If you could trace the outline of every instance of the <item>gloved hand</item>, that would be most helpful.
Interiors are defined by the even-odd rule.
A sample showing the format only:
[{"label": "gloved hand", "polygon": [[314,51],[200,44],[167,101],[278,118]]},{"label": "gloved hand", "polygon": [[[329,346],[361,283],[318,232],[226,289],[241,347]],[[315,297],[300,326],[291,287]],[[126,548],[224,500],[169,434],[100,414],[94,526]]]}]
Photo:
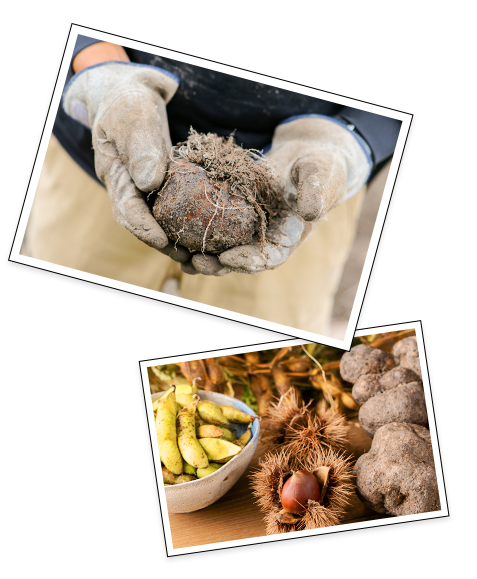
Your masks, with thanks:
[{"label": "gloved hand", "polygon": [[289,209],[287,215],[275,220],[265,236],[271,242],[262,249],[258,241],[248,246],[237,246],[227,250],[218,256],[198,254],[194,255],[191,261],[182,265],[182,269],[188,273],[201,273],[207,275],[224,275],[230,272],[255,273],[274,268],[282,264],[307,237],[320,222],[326,219],[328,213],[362,188],[367,180],[372,168],[370,153],[366,143],[342,123],[334,119],[317,115],[308,115],[301,117],[293,117],[276,127],[271,148],[266,156],[272,159],[285,184],[284,200]]},{"label": "gloved hand", "polygon": [[186,262],[190,257],[190,252],[182,246],[174,246],[154,218],[148,206],[144,195],[159,188],[163,181],[167,167],[171,145],[166,110],[166,105],[177,90],[179,79],[167,71],[151,66],[109,61],[82,70],[74,76],[66,87],[63,98],[63,107],[68,115],[92,130],[92,138],[95,155],[95,169],[98,177],[107,189],[111,202],[114,219],[142,241],[179,262]]}]

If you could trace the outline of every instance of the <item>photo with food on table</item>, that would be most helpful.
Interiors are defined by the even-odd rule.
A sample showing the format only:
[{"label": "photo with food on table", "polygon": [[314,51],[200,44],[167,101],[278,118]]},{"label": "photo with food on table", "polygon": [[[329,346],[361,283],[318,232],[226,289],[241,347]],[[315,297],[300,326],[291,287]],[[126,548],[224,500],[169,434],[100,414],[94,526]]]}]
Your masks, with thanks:
[{"label": "photo with food on table", "polygon": [[445,493],[441,484],[442,474],[426,368],[415,327],[407,328],[355,337],[350,352],[315,343],[297,344],[241,353],[147,366],[147,396],[152,412],[151,430],[160,462],[156,467],[158,485],[163,487],[166,505],[161,505],[162,517],[168,519],[172,548],[176,550],[253,539],[316,534],[341,526],[388,524],[396,521],[445,515],[447,508]]}]

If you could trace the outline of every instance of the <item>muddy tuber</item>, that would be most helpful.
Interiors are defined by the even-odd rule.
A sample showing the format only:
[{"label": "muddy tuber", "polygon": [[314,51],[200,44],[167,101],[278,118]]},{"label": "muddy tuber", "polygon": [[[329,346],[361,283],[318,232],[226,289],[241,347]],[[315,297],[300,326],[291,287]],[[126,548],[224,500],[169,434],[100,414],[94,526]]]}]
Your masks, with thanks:
[{"label": "muddy tuber", "polygon": [[385,392],[377,394],[369,399],[366,403],[362,405],[359,411],[359,417],[360,425],[370,437],[374,436],[379,427],[389,423],[394,422],[417,424],[424,426],[427,425],[428,421],[423,388],[421,382],[412,382],[408,384],[403,384]]},{"label": "muddy tuber", "polygon": [[365,505],[378,512],[397,516],[421,513],[440,510],[440,502],[429,430],[421,425],[398,423],[385,424],[376,431],[370,451],[359,458],[354,468],[358,495]]},{"label": "muddy tuber", "polygon": [[367,374],[378,374],[392,369],[395,365],[393,356],[382,350],[363,344],[361,344],[354,347],[348,352],[343,355],[340,365],[340,371],[343,379],[354,384],[360,376]]},{"label": "muddy tuber", "polygon": [[355,401],[359,404],[363,404],[374,395],[394,388],[398,386],[419,380],[418,376],[409,369],[397,366],[388,372],[381,374],[367,374],[360,376],[354,385],[352,391],[352,395]]},{"label": "muddy tuber", "polygon": [[393,348],[392,353],[397,364],[404,368],[408,368],[414,372],[420,377],[422,376],[421,371],[416,337],[408,337],[396,343]]},{"label": "muddy tuber", "polygon": [[343,356],[340,365],[340,371],[343,378],[353,384],[352,395],[355,401],[362,405],[359,411],[359,419],[361,426],[369,436],[373,437],[377,429],[390,422],[399,422],[417,424],[424,426],[428,423],[424,392],[422,386],[416,337],[410,337],[396,343],[391,354],[364,344],[356,346]]},{"label": "muddy tuber", "polygon": [[405,515],[440,510],[440,504],[430,434],[426,426],[428,422],[416,337],[410,337],[395,343],[391,354],[364,344],[357,346],[343,356],[340,365],[341,374],[344,379],[353,383],[352,396],[357,403],[362,405],[359,411],[360,426],[373,439],[370,451],[359,458],[354,469],[358,496],[368,506],[377,512],[394,515]]},{"label": "muddy tuber", "polygon": [[251,244],[254,236],[265,244],[265,234],[272,218],[278,214],[281,197],[281,184],[269,160],[261,157],[258,151],[243,148],[235,144],[233,135],[225,138],[212,133],[202,134],[191,129],[188,140],[174,147],[167,172],[168,176],[158,192],[153,208],[153,215],[172,241],[183,245],[193,252],[219,254],[231,247]]}]

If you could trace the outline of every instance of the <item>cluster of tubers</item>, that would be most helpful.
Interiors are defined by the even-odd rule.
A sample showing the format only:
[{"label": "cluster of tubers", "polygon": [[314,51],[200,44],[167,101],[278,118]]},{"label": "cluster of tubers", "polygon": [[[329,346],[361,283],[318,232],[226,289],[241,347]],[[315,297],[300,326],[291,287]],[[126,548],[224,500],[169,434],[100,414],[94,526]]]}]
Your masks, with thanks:
[{"label": "cluster of tubers", "polygon": [[361,405],[359,412],[360,425],[371,438],[382,425],[394,422],[412,423],[427,426],[428,420],[418,355],[416,337],[410,337],[395,343],[391,353],[363,344],[356,346],[342,356],[340,370],[343,379],[353,384],[352,395],[355,401]]},{"label": "cluster of tubers", "polygon": [[[155,414],[155,422],[164,485],[174,485],[190,482],[212,474],[239,453],[251,439],[250,425],[256,417],[241,411],[233,406],[220,406],[208,400],[200,400],[197,392],[197,388],[194,384],[173,386],[162,396],[153,395],[153,410]],[[238,438],[231,427],[231,423],[249,425],[244,434]]]},{"label": "cluster of tubers", "polygon": [[409,337],[395,343],[391,353],[363,344],[356,346],[341,357],[340,370],[343,379],[353,384],[352,395],[355,401],[361,405],[359,412],[360,425],[373,440],[370,451],[359,458],[354,467],[358,497],[368,506],[378,512],[393,515],[405,515],[440,510],[439,496],[425,401],[416,337]]}]

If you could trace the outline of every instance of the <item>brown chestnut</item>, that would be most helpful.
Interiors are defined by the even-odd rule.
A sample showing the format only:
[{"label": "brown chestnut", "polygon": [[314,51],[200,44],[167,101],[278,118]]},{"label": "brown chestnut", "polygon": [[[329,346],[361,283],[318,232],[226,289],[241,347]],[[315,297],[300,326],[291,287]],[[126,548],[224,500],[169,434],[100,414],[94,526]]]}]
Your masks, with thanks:
[{"label": "brown chestnut", "polygon": [[306,512],[308,505],[308,500],[319,502],[321,495],[320,487],[317,479],[313,473],[301,470],[295,472],[288,478],[283,486],[280,497],[283,508],[287,511],[296,514],[302,514]]}]

